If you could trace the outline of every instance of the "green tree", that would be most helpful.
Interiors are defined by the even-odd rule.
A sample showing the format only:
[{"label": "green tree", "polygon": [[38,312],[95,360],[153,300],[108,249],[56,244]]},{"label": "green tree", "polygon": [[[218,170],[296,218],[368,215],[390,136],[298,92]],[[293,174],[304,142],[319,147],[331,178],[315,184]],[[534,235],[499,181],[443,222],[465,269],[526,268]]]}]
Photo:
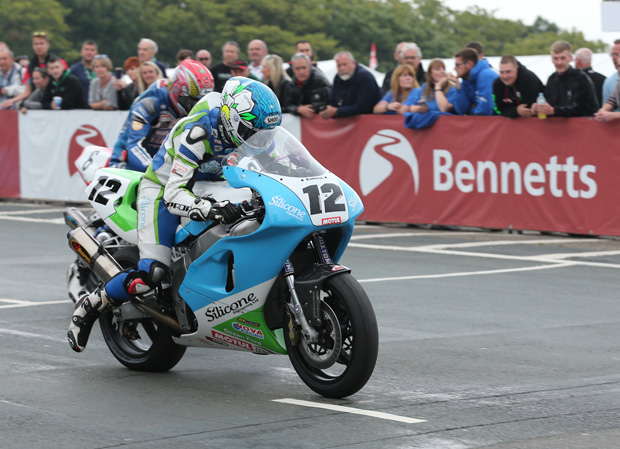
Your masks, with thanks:
[{"label": "green tree", "polygon": [[0,15],[0,40],[5,41],[15,54],[24,53],[32,56],[32,32],[37,31],[46,31],[49,37],[52,51],[60,55],[64,54],[72,49],[73,45],[67,37],[70,28],[65,22],[65,18],[69,11],[56,0],[28,0],[17,2],[10,0],[0,0],[0,10],[6,12]]},{"label": "green tree", "polygon": [[582,33],[575,30],[569,31],[564,30],[558,33],[552,32],[547,32],[531,34],[524,38],[506,45],[504,54],[523,55],[529,55],[548,54],[552,43],[559,40],[565,41],[571,44],[573,52],[579,48],[584,47],[590,48],[594,52],[600,52],[605,50],[605,43],[601,41],[590,41],[586,40]]},{"label": "green tree", "polygon": [[73,53],[64,57],[75,63],[80,58],[79,53],[82,41],[93,40],[97,43],[100,54],[108,54],[115,66],[122,66],[127,56],[136,55],[138,42],[141,37],[148,37],[143,34],[148,15],[144,12],[150,3],[138,0],[99,0],[95,2],[88,0],[61,0],[61,2],[70,12],[66,18],[71,30],[66,35],[73,43]]},{"label": "green tree", "polygon": [[562,30],[554,23],[539,16],[531,25],[495,17],[495,11],[474,7],[465,12],[451,10],[440,0],[239,0],[233,2],[226,0],[89,0],[0,0],[0,8],[11,13],[0,16],[1,40],[6,41],[15,53],[31,54],[31,32],[44,29],[50,36],[52,50],[71,63],[79,59],[80,43],[89,39],[96,41],[101,53],[108,54],[116,66],[120,66],[128,56],[136,55],[138,39],[145,37],[155,40],[159,46],[158,58],[174,67],[176,52],[183,47],[195,51],[205,47],[212,52],[215,62],[221,59],[220,49],[226,40],[235,40],[241,45],[241,57],[246,57],[247,43],[254,38],[263,39],[269,46],[270,52],[278,54],[286,60],[292,55],[296,40],[310,40],[315,51],[315,59],[330,59],[339,50],[350,50],[359,62],[368,63],[371,44],[375,41],[380,70],[385,71],[394,66],[393,51],[400,41],[417,42],[426,57],[449,57],[471,40],[482,41],[487,55],[548,53],[549,44],[558,39],[568,40],[575,49],[585,45],[595,51],[604,51],[605,43],[587,41],[578,30]]}]

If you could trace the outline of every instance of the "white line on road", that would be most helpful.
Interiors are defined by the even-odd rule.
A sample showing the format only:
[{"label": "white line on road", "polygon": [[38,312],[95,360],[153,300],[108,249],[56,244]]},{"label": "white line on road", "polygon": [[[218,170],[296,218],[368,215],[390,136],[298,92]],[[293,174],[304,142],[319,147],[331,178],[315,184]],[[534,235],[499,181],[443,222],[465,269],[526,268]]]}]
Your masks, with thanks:
[{"label": "white line on road", "polygon": [[[356,243],[350,243],[348,247],[353,247],[369,249],[411,252],[416,252],[443,255],[450,255],[485,258],[509,260],[535,262],[557,263],[558,259],[553,257],[553,254],[530,256],[516,256],[499,254],[470,252],[442,249],[438,249],[427,246],[409,247],[402,247],[379,245]],[[620,269],[620,264],[605,263],[581,261],[569,261],[573,265],[595,266],[598,267]],[[617,251],[609,251],[607,252],[597,252],[596,256],[599,257],[605,255],[614,255]],[[580,255],[594,254],[594,253],[576,253]]]},{"label": "white line on road", "polygon": [[43,223],[58,224],[65,224],[64,218],[54,218],[50,219],[34,218],[25,217],[7,216],[0,216],[0,220],[18,221],[29,222]]},{"label": "white line on road", "polygon": [[12,299],[0,298],[0,303],[10,303],[7,305],[0,305],[0,309],[12,308],[21,307],[29,307],[45,305],[67,303],[72,303],[72,301],[68,299],[64,300],[48,301],[34,301],[18,300]]},{"label": "white line on road", "polygon": [[466,276],[484,275],[517,272],[539,270],[559,268],[573,266],[573,263],[558,263],[556,264],[542,265],[531,267],[526,267],[483,271],[463,272],[438,274],[403,276],[381,278],[363,279],[357,280],[361,283],[380,282],[386,281],[409,280],[423,279],[442,278]]},{"label": "white line on road", "polygon": [[490,246],[521,245],[533,245],[573,243],[577,242],[581,243],[586,242],[601,242],[597,239],[590,239],[586,240],[582,239],[537,239],[535,240],[495,240],[481,241],[461,243],[452,243],[444,244],[426,245],[422,248],[436,249],[459,248],[470,248]]},{"label": "white line on road", "polygon": [[67,208],[49,208],[47,209],[22,210],[12,211],[8,211],[0,212],[0,216],[15,215],[33,214],[52,213],[50,212],[59,213],[64,212]]},{"label": "white line on road", "polygon": [[318,408],[347,413],[362,415],[382,419],[411,424],[426,422],[426,420],[406,417],[386,413],[341,406],[328,404],[318,403],[307,401],[286,398],[284,399],[277,399],[272,401],[275,402],[283,403],[314,408]]},{"label": "white line on road", "polygon": [[[361,240],[377,238],[405,237],[426,237],[430,236],[463,235],[465,236],[470,235],[484,235],[480,232],[462,232],[456,231],[452,232],[438,231],[430,231],[432,232],[406,233],[385,233],[371,234],[351,236],[351,240]],[[356,224],[356,229],[358,226]]]},{"label": "white line on road", "polygon": [[603,257],[607,256],[620,255],[620,251],[597,251],[593,252],[569,253],[556,253],[537,256],[542,258],[557,259],[577,258],[598,257]]},{"label": "white line on road", "polygon": [[10,329],[0,328],[0,336],[1,334],[20,337],[31,338],[35,338],[39,340],[48,340],[57,342],[62,341],[67,341],[63,338],[46,335],[33,333],[14,330]]}]

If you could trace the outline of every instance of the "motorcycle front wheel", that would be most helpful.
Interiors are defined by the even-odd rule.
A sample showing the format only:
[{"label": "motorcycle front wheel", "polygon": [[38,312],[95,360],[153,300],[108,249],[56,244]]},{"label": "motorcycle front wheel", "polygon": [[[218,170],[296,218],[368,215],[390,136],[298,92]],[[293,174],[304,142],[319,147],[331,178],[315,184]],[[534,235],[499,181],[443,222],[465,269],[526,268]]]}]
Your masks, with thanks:
[{"label": "motorcycle front wheel", "polygon": [[378,353],[379,340],[376,318],[371,303],[362,287],[349,273],[343,273],[327,279],[322,286],[322,325],[315,328],[319,335],[318,343],[306,344],[300,336],[299,328],[293,324],[288,312],[285,307],[285,319],[284,338],[289,357],[294,368],[302,380],[310,389],[323,396],[331,398],[341,398],[349,396],[357,392],[366,384],[374,369]]},{"label": "motorcycle front wheel", "polygon": [[[173,340],[173,331],[168,327],[150,318],[145,318],[121,321],[116,318],[112,310],[101,315],[99,319],[101,331],[107,346],[118,361],[129,369],[140,371],[157,372],[163,372],[172,369],[182,358],[187,348],[176,344]],[[139,259],[137,247],[123,248],[115,253],[114,257],[124,269],[136,265]]]}]

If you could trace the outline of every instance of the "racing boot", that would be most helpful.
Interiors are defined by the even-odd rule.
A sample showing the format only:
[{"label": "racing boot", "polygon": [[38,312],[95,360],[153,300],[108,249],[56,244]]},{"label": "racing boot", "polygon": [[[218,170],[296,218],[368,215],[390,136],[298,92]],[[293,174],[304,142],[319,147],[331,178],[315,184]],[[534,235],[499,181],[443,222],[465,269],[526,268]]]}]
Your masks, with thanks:
[{"label": "racing boot", "polygon": [[86,287],[86,279],[90,270],[87,268],[80,267],[76,260],[70,266],[67,272],[67,280],[68,294],[73,303],[76,303],[83,295],[88,293]]},{"label": "racing boot", "polygon": [[80,298],[76,304],[67,335],[70,347],[77,352],[81,352],[85,349],[92,327],[99,316],[104,312],[113,308],[114,304],[103,289],[98,289],[93,292],[85,295]]}]

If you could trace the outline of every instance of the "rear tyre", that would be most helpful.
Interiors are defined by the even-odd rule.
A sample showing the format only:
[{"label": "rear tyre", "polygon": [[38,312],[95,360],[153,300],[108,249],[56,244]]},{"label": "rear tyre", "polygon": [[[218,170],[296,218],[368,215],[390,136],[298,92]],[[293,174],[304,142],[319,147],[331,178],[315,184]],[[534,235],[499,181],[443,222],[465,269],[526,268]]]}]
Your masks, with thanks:
[{"label": "rear tyre", "polygon": [[[133,370],[153,372],[163,372],[172,369],[182,358],[187,348],[176,344],[173,340],[173,331],[168,327],[150,318],[144,318],[128,320],[121,320],[112,310],[101,315],[99,319],[101,331],[108,347],[116,359],[126,367]],[[139,255],[137,247],[130,247],[121,249],[115,253],[114,257],[124,269],[137,265]]]},{"label": "rear tyre", "polygon": [[286,307],[284,319],[284,338],[289,357],[295,370],[306,385],[320,395],[331,398],[342,398],[354,394],[366,384],[374,369],[378,353],[379,340],[376,318],[368,296],[356,280],[347,272],[328,278],[322,285],[322,325],[314,329],[319,333],[319,343],[307,345],[302,341],[299,330],[293,323]]}]

